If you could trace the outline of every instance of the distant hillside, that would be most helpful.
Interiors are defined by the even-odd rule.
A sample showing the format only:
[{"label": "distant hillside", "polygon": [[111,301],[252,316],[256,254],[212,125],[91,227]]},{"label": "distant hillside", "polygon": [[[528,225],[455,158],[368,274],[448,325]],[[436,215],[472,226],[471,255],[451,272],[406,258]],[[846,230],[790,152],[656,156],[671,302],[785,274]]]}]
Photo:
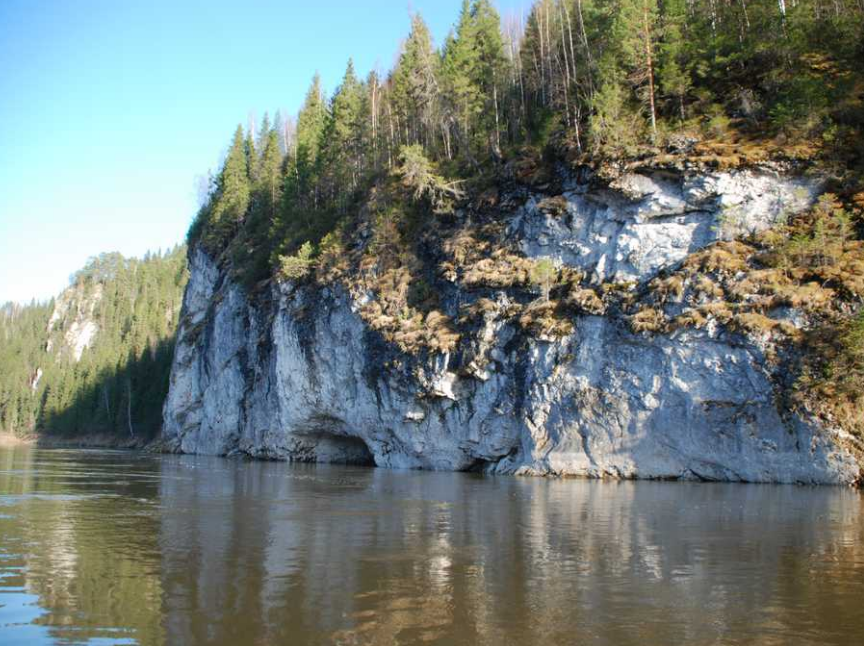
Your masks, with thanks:
[{"label": "distant hillside", "polygon": [[134,441],[147,440],[158,432],[173,351],[173,340],[187,277],[185,247],[177,247],[164,254],[148,255],[141,259],[128,259],[114,252],[93,259],[73,277],[71,285],[56,299],[46,304],[7,304],[0,308],[0,430],[24,436],[33,433],[63,436],[90,434],[115,434]]}]

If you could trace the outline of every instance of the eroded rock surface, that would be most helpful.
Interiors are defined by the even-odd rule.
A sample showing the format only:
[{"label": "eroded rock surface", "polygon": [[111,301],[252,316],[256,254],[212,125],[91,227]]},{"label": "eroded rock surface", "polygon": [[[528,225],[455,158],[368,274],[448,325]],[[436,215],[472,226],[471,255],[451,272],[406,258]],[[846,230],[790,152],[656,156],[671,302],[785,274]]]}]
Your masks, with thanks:
[{"label": "eroded rock surface", "polygon": [[[402,354],[361,320],[357,298],[340,286],[321,288],[280,285],[250,300],[200,249],[191,251],[191,270],[164,417],[164,439],[178,451],[326,462],[373,463],[379,466],[516,473],[769,482],[850,483],[860,475],[856,460],[835,445],[831,431],[780,406],[773,369],[757,343],[716,327],[652,336],[634,334],[619,318],[587,315],[575,317],[573,334],[551,341],[530,337],[502,316],[503,307],[485,313],[480,332],[462,340],[458,352],[417,357]],[[589,272],[596,281],[646,281],[723,234],[733,215],[736,228],[761,229],[810,204],[819,188],[819,180],[787,177],[770,169],[711,174],[630,173],[602,188],[573,180],[566,188],[564,212],[552,215],[537,207],[545,196],[535,195],[509,216],[508,234],[529,257],[547,256]]]}]

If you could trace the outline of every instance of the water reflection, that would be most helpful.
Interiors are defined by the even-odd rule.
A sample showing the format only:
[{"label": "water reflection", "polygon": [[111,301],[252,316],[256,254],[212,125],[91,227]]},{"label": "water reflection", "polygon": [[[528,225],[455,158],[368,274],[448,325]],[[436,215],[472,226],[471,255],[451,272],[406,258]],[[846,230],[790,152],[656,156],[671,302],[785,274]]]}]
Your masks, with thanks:
[{"label": "water reflection", "polygon": [[0,643],[273,644],[530,644],[834,644],[849,644],[864,632],[860,607],[864,594],[864,498],[849,490],[760,486],[564,481],[243,462],[217,459],[106,452],[47,451],[16,447],[0,455]]}]

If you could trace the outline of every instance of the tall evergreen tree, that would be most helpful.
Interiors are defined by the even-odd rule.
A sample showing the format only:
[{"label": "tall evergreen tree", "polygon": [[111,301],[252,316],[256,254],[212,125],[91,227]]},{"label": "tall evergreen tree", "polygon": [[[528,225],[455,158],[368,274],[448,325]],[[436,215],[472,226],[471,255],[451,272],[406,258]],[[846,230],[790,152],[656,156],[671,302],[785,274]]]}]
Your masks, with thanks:
[{"label": "tall evergreen tree", "polygon": [[275,219],[276,210],[280,202],[283,179],[281,170],[282,166],[282,155],[279,143],[279,138],[276,131],[272,129],[268,132],[263,146],[255,189],[261,207],[269,219]]},{"label": "tall evergreen tree", "polygon": [[619,8],[614,30],[619,43],[623,68],[627,70],[629,80],[636,89],[637,95],[645,106],[648,114],[652,137],[657,136],[657,119],[655,81],[656,56],[658,33],[658,11],[657,0],[619,0]]},{"label": "tall evergreen tree", "polygon": [[411,31],[406,41],[392,78],[392,99],[402,124],[406,143],[422,142],[427,147],[431,146],[434,140],[434,122],[435,103],[439,88],[437,78],[438,59],[433,47],[431,33],[418,12],[412,16]]},{"label": "tall evergreen tree", "polygon": [[476,83],[479,53],[476,44],[476,26],[472,14],[469,0],[463,0],[459,18],[455,32],[450,34],[445,44],[443,56],[442,73],[446,88],[445,95],[449,104],[451,129],[458,139],[461,150],[464,154],[471,154],[469,143],[474,119],[482,110],[483,98]]},{"label": "tall evergreen tree", "polygon": [[686,21],[686,14],[687,10],[685,0],[664,0],[663,6],[664,12],[662,19],[662,42],[659,47],[658,74],[660,81],[660,86],[664,94],[674,99],[677,105],[680,120],[685,121],[685,98],[691,87],[690,70],[686,58],[685,43],[683,32]]},{"label": "tall evergreen tree", "polygon": [[353,61],[349,60],[342,82],[334,95],[320,144],[323,166],[322,175],[327,177],[331,197],[337,195],[343,187],[353,190],[357,185],[361,172],[363,133],[365,126],[362,116],[363,91],[354,71]]},{"label": "tall evergreen tree", "polygon": [[238,125],[222,170],[217,180],[217,191],[211,212],[212,225],[210,229],[210,237],[206,242],[212,247],[220,247],[225,244],[245,215],[250,202],[250,182],[248,170],[247,151],[242,126]]},{"label": "tall evergreen tree", "polygon": [[314,206],[318,204],[318,193],[317,188],[314,184],[314,179],[320,145],[328,114],[321,87],[320,76],[316,73],[298,116],[295,155],[289,179],[293,184],[291,192],[302,200],[307,200]]},{"label": "tall evergreen tree", "polygon": [[505,56],[501,31],[500,17],[489,0],[475,0],[470,13],[473,21],[474,47],[476,51],[476,63],[473,81],[480,97],[484,99],[480,109],[478,122],[482,133],[486,136],[488,145],[496,154],[500,156],[500,135],[501,129],[500,106],[501,88],[507,76],[506,70],[507,60]]}]

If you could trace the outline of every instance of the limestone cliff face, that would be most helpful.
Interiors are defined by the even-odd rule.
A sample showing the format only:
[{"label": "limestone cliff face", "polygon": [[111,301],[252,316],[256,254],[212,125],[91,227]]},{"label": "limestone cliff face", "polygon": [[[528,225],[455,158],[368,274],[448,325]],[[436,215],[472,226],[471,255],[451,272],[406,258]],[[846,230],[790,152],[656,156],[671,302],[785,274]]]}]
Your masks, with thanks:
[{"label": "limestone cliff face", "polygon": [[[633,333],[619,317],[585,315],[575,316],[572,333],[554,340],[528,336],[503,315],[509,297],[502,291],[476,333],[464,336],[456,352],[411,356],[400,352],[366,324],[358,312],[367,296],[336,285],[324,288],[281,283],[250,299],[200,248],[190,253],[191,270],[164,417],[164,438],[176,450],[193,453],[230,454],[303,461],[373,463],[379,466],[601,477],[699,479],[760,482],[850,483],[860,475],[856,460],[837,446],[833,431],[782,406],[775,372],[760,343],[715,325],[652,336]],[[531,194],[507,216],[506,236],[529,257],[549,257],[587,272],[594,282],[644,282],[719,237],[765,227],[810,204],[819,188],[819,179],[793,178],[770,168],[710,174],[645,170],[602,183],[586,178],[567,179],[554,216],[542,207],[548,195]],[[445,306],[454,311],[471,296],[447,297]]]},{"label": "limestone cliff face", "polygon": [[68,351],[76,362],[80,360],[84,351],[92,345],[99,330],[95,314],[103,295],[103,286],[98,284],[88,291],[76,286],[72,286],[64,290],[57,299],[46,331],[48,352],[56,348],[58,352]]}]

